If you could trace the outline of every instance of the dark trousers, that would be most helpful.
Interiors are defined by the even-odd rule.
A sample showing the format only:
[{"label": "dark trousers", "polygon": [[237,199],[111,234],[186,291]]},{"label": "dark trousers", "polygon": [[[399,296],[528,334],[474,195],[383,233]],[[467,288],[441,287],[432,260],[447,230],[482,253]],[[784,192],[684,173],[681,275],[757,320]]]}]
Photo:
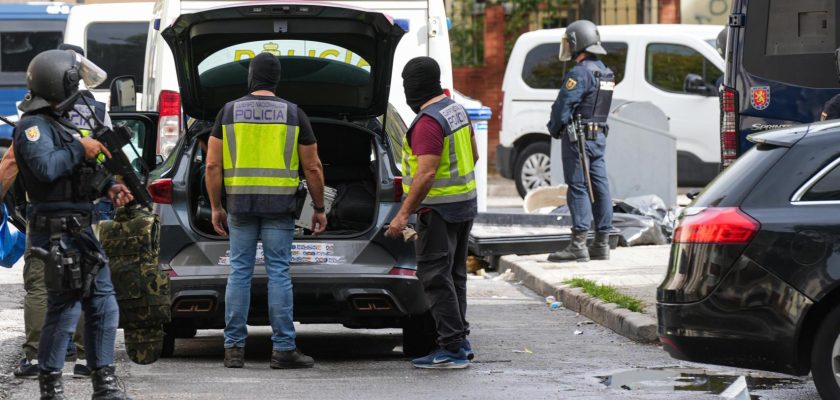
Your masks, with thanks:
[{"label": "dark trousers", "polygon": [[437,211],[429,211],[418,215],[418,238],[415,244],[417,256],[417,275],[423,285],[436,325],[439,345],[451,351],[456,351],[460,348],[462,340],[469,334],[469,325],[465,318],[467,305],[466,285],[467,281],[466,263],[468,240],[473,220],[457,223],[448,223]]},{"label": "dark trousers", "polygon": [[585,146],[586,152],[589,158],[589,168],[595,200],[593,204],[590,200],[583,171],[579,157],[578,143],[570,143],[566,137],[562,138],[561,150],[563,170],[565,181],[568,186],[566,197],[572,220],[572,226],[575,231],[584,232],[589,231],[594,217],[595,228],[596,232],[610,232],[612,228],[612,203],[604,158],[606,146],[606,136],[602,133],[598,133],[596,141],[586,141]]}]

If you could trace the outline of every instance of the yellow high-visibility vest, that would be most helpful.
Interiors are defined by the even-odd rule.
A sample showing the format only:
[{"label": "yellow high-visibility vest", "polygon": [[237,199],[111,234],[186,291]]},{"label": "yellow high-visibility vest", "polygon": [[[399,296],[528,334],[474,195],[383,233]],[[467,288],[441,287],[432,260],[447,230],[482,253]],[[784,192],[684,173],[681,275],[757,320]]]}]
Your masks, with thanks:
[{"label": "yellow high-visibility vest", "polygon": [[403,177],[403,192],[408,195],[418,164],[418,157],[413,154],[410,144],[409,134],[421,116],[428,115],[435,119],[444,129],[443,147],[439,164],[436,171],[431,189],[421,204],[432,205],[460,202],[477,198],[475,175],[474,171],[475,163],[472,151],[472,146],[470,122],[467,112],[464,108],[447,97],[443,100],[429,105],[419,113],[412,126],[406,134],[403,141],[403,157],[402,161]]},{"label": "yellow high-visibility vest", "polygon": [[257,99],[252,95],[227,104],[222,114],[223,166],[224,185],[226,190],[228,213],[285,213],[294,210],[294,197],[300,181],[298,172],[299,166],[298,142],[299,128],[297,105],[278,98]]}]

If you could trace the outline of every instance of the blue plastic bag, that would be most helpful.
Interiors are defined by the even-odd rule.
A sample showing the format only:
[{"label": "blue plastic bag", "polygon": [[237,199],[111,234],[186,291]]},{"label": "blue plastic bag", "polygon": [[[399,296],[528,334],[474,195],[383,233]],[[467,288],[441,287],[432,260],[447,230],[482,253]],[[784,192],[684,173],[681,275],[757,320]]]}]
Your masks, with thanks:
[{"label": "blue plastic bag", "polygon": [[18,231],[8,220],[8,212],[5,204],[2,204],[2,223],[0,223],[0,266],[10,268],[21,258],[25,251],[26,239],[25,233]]}]

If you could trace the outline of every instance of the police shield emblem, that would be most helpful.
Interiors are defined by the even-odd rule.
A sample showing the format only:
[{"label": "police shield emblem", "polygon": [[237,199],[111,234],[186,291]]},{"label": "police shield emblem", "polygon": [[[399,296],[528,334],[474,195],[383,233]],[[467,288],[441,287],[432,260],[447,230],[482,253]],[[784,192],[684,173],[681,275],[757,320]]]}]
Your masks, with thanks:
[{"label": "police shield emblem", "polygon": [[759,110],[763,110],[769,107],[770,101],[770,93],[769,86],[762,86],[758,87],[751,87],[751,104],[754,109]]}]

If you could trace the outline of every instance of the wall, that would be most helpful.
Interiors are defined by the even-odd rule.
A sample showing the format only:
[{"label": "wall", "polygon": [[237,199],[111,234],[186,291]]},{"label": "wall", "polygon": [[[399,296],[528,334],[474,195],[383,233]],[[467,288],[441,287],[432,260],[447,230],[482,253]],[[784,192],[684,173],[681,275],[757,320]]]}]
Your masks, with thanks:
[{"label": "wall", "polygon": [[505,24],[505,15],[503,6],[496,4],[488,4],[485,9],[484,30],[484,67],[458,67],[453,69],[453,77],[455,89],[468,96],[479,100],[486,106],[492,108],[493,116],[488,125],[488,166],[491,171],[495,169],[495,157],[496,147],[499,142],[499,132],[501,124],[502,84],[505,68],[504,28]]}]

